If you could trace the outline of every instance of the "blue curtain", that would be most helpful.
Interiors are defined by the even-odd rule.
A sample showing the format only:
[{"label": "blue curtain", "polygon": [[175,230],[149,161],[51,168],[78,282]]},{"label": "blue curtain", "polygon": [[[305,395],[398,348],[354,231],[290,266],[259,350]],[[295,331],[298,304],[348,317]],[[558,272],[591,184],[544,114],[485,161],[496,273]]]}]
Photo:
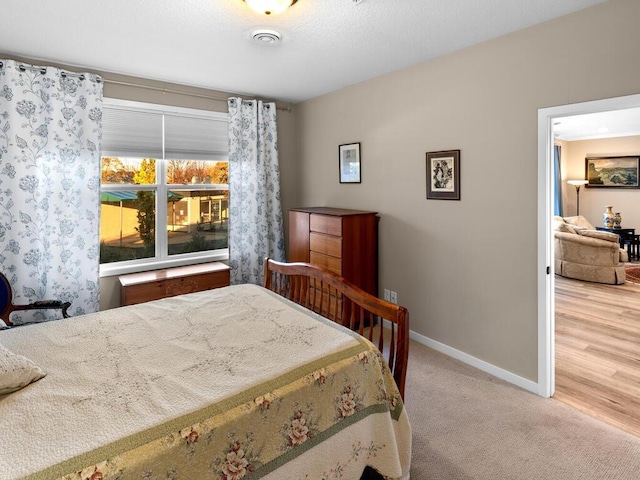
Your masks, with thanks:
[{"label": "blue curtain", "polygon": [[563,216],[562,188],[561,163],[561,147],[558,145],[554,145],[554,179],[555,183],[554,196],[554,215],[559,216]]}]

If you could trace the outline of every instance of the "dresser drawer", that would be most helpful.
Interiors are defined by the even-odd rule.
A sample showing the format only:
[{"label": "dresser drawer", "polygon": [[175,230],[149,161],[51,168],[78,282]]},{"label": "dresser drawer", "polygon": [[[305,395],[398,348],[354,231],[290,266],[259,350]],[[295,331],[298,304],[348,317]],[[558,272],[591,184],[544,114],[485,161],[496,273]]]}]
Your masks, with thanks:
[{"label": "dresser drawer", "polygon": [[310,231],[322,233],[335,236],[342,236],[342,218],[337,216],[332,216],[316,214],[310,214]]},{"label": "dresser drawer", "polygon": [[311,251],[310,254],[310,263],[327,269],[339,275],[342,275],[342,260],[339,258]]},{"label": "dresser drawer", "polygon": [[319,253],[329,255],[335,257],[342,258],[342,238],[334,236],[312,232],[310,234],[310,250]]},{"label": "dresser drawer", "polygon": [[123,305],[128,305],[138,303],[189,293],[200,291],[210,288],[215,288],[207,275],[198,275],[186,278],[179,278],[167,280],[161,280],[149,283],[128,286],[124,289],[123,296]]},{"label": "dresser drawer", "polygon": [[121,305],[131,305],[173,296],[228,286],[230,282],[230,268],[222,263],[212,263],[185,267],[177,267],[169,269],[125,275],[119,277],[121,285]]}]

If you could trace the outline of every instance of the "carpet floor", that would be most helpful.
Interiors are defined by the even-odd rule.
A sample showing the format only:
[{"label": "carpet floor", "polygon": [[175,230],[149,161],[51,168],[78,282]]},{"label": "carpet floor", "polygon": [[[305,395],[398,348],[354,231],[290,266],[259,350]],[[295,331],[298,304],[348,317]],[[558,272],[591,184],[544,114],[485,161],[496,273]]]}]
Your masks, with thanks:
[{"label": "carpet floor", "polygon": [[590,417],[554,399],[544,399],[412,341],[406,385],[406,406],[412,426],[413,438],[411,480],[539,479],[546,478],[557,480],[640,480],[640,439]]}]

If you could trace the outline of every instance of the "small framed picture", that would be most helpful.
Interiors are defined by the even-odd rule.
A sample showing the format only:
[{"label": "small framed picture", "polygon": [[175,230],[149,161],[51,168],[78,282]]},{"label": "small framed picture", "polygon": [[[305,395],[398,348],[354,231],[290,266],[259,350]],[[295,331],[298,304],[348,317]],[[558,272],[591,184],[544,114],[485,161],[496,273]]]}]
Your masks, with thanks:
[{"label": "small framed picture", "polygon": [[460,200],[460,150],[450,150],[448,151],[426,152],[426,173],[427,199],[437,199]]},{"label": "small framed picture", "polygon": [[340,183],[361,183],[361,164],[360,143],[352,143],[348,144],[339,145],[339,177]]},{"label": "small framed picture", "polygon": [[585,160],[585,177],[588,181],[586,187],[605,188],[640,188],[639,180],[640,172],[640,157],[636,156],[613,156],[609,157],[587,157]]}]

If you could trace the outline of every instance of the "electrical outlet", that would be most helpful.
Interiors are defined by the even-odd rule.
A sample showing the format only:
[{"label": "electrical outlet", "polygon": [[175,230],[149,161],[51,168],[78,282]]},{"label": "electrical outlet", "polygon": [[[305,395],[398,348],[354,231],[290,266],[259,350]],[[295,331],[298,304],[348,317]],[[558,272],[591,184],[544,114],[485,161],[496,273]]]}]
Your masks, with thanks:
[{"label": "electrical outlet", "polygon": [[386,301],[390,301],[390,290],[386,289],[384,289],[384,300]]},{"label": "electrical outlet", "polygon": [[394,304],[396,304],[398,303],[397,296],[397,292],[393,291],[391,291],[390,294],[390,299],[389,301]]}]

